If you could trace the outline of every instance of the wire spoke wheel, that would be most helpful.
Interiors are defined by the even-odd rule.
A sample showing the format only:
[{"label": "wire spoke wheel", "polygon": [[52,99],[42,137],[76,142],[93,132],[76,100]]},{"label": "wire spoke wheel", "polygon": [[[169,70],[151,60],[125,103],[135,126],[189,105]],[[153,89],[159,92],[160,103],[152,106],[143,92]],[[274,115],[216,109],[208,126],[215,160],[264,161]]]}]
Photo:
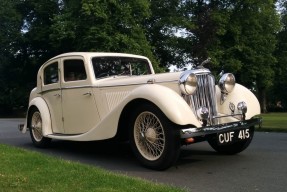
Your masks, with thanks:
[{"label": "wire spoke wheel", "polygon": [[179,130],[177,125],[173,124],[158,107],[151,103],[144,102],[137,106],[137,107],[131,114],[129,125],[130,131],[129,138],[130,136],[130,143],[133,151],[135,155],[142,165],[149,168],[157,170],[163,170],[168,168],[173,165],[176,161],[179,155],[180,150],[180,139]]},{"label": "wire spoke wheel", "polygon": [[165,142],[165,135],[163,127],[160,121],[153,113],[149,112],[142,112],[137,118],[134,125],[134,138],[138,149],[142,156],[149,160],[157,160],[162,154],[164,150]]},{"label": "wire spoke wheel", "polygon": [[40,147],[43,148],[47,147],[50,143],[51,139],[49,138],[44,137],[43,132],[43,123],[41,113],[36,109],[32,109],[32,110],[29,116],[29,120],[30,124],[29,125],[30,131],[30,135],[33,142],[36,147]]},{"label": "wire spoke wheel", "polygon": [[31,122],[31,129],[33,130],[31,130],[35,140],[38,142],[39,142],[43,139],[42,128],[42,121],[41,116],[39,112],[35,112],[32,117]]}]

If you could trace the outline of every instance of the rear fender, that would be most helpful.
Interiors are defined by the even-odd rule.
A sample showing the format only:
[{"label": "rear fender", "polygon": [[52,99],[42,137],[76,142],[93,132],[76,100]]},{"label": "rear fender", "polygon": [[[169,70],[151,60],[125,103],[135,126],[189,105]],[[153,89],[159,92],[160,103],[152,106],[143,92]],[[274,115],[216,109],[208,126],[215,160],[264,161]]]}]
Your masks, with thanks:
[{"label": "rear fender", "polygon": [[36,107],[39,111],[41,113],[42,123],[43,136],[46,136],[53,133],[52,130],[52,125],[49,108],[48,107],[44,99],[40,97],[37,97],[30,101],[29,106],[28,112],[27,114],[26,127],[30,126],[29,125],[29,117],[32,110],[32,109]]}]

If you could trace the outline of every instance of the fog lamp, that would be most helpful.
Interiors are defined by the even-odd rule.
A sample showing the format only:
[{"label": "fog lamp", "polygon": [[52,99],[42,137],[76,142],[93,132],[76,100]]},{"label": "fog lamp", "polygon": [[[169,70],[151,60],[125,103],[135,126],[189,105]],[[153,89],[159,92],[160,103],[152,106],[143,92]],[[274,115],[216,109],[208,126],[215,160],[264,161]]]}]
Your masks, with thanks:
[{"label": "fog lamp", "polygon": [[239,102],[237,105],[237,109],[241,112],[243,113],[241,114],[245,114],[247,111],[247,104],[243,101]]},{"label": "fog lamp", "polygon": [[203,106],[204,107],[200,107],[197,111],[197,114],[200,119],[203,120],[207,120],[209,117],[209,112],[208,108]]}]

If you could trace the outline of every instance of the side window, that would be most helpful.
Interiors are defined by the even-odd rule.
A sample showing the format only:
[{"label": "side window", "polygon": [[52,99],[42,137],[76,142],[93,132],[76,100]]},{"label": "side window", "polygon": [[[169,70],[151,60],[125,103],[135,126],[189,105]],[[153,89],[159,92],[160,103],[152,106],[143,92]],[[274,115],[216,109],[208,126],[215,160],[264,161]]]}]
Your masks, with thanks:
[{"label": "side window", "polygon": [[83,60],[79,59],[72,59],[70,60],[64,60],[64,81],[69,82],[67,81],[72,81],[83,80],[87,79],[87,77]]},{"label": "side window", "polygon": [[47,66],[44,70],[44,85],[46,85],[56,83],[59,81],[58,70],[58,63],[56,62],[57,63],[53,63]]}]

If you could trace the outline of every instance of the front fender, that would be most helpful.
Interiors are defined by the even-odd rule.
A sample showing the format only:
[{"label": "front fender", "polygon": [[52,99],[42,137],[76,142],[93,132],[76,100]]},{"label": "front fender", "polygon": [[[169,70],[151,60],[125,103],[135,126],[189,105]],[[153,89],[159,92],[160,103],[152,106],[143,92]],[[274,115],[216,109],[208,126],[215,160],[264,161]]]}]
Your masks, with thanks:
[{"label": "front fender", "polygon": [[52,126],[50,112],[48,107],[44,99],[40,97],[35,97],[37,98],[32,99],[29,104],[29,108],[28,110],[26,123],[26,127],[28,127],[27,122],[28,124],[29,119],[28,119],[32,108],[35,107],[38,109],[41,115],[42,120],[42,124],[43,136],[46,136],[53,133],[52,130]]},{"label": "front fender", "polygon": [[236,84],[232,92],[227,95],[226,99],[222,104],[221,97],[221,93],[220,89],[217,85],[216,87],[217,103],[218,112],[224,114],[230,114],[231,112],[230,107],[229,109],[229,104],[232,103],[235,105],[235,112],[233,113],[239,113],[238,109],[237,108],[237,104],[242,101],[246,102],[247,106],[246,120],[247,119],[249,119],[255,116],[260,114],[260,105],[256,97],[250,90],[243,86],[239,84]]},{"label": "front fender", "polygon": [[189,106],[183,98],[177,93],[173,90],[167,87],[161,85],[155,84],[154,84],[145,85],[138,88],[133,91],[127,98],[129,100],[137,99],[140,98],[148,100],[155,104],[155,105],[161,109],[161,110],[167,117],[170,120],[174,123],[180,125],[186,125],[191,124],[200,127],[201,125],[194,114]]}]

